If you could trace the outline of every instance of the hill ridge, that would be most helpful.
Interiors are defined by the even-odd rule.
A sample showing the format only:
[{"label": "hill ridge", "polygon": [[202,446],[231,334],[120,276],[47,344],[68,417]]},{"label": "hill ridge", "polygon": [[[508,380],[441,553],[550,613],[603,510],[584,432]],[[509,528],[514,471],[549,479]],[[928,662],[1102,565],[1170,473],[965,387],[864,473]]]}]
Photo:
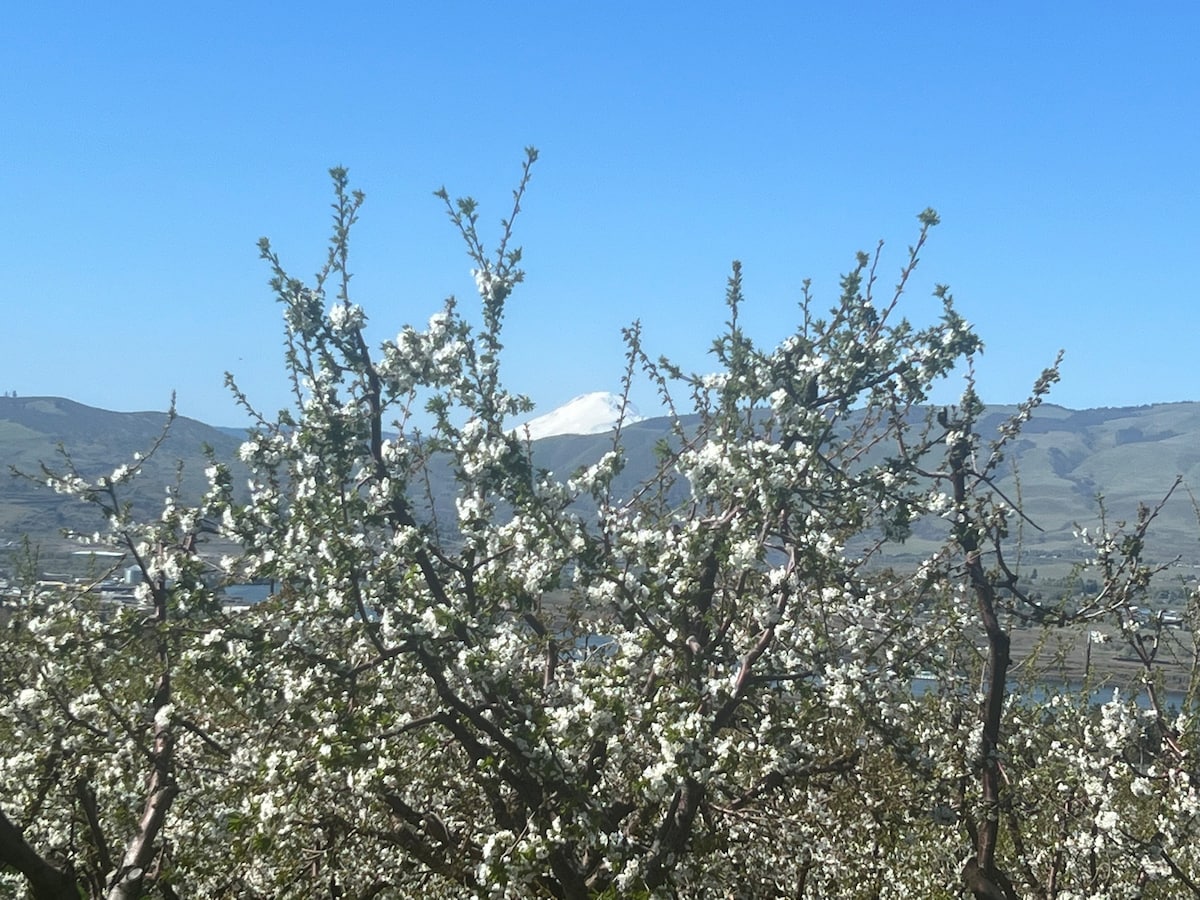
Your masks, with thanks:
[{"label": "hill ridge", "polygon": [[[1026,530],[1026,553],[1048,561],[1081,551],[1073,535],[1075,525],[1096,523],[1101,495],[1107,515],[1114,521],[1135,519],[1138,503],[1156,504],[1179,474],[1189,485],[1200,485],[1200,402],[1175,401],[1123,407],[1102,407],[1079,410],[1048,403],[1040,407],[1010,449],[1009,483],[1019,473],[1023,510],[1043,531]],[[0,461],[36,477],[43,462],[54,467],[61,461],[57,448],[63,445],[83,477],[98,477],[150,448],[167,422],[166,411],[117,412],[90,407],[64,397],[0,397]],[[181,415],[174,422],[160,450],[133,486],[134,509],[149,516],[158,514],[164,486],[175,482],[178,460],[183,460],[181,483],[185,497],[198,498],[205,487],[206,445],[221,459],[234,461],[247,428],[215,427]],[[27,479],[0,478],[0,546],[25,534],[51,544],[63,528],[89,532],[102,525],[74,499],[57,495]],[[1147,545],[1155,559],[1178,557],[1200,571],[1200,523],[1187,491],[1179,491],[1152,527]],[[611,448],[611,431],[599,434],[561,434],[534,441],[535,464],[564,479]],[[630,464],[618,478],[617,491],[629,488],[648,474],[655,444],[669,432],[667,417],[657,416],[630,423],[622,433]],[[917,559],[942,539],[940,533],[921,527],[898,553]],[[985,436],[1016,409],[1015,404],[988,406],[980,422]],[[1015,484],[1000,484],[1015,497]],[[451,491],[448,471],[442,493]]]}]

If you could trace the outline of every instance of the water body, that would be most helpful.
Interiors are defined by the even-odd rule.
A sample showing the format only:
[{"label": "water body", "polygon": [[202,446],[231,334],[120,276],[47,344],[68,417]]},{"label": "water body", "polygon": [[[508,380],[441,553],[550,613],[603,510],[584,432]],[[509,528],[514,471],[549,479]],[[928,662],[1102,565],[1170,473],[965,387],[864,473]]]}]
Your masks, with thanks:
[{"label": "water body", "polygon": [[[1009,685],[1010,692],[1015,695],[1020,694],[1030,703],[1042,703],[1055,694],[1078,696],[1082,694],[1084,687],[1082,683],[1077,681],[1065,681],[1057,685],[1039,685],[1027,690],[1016,684]],[[1110,702],[1118,694],[1127,699],[1132,695],[1131,691],[1115,685],[1106,685],[1091,690],[1088,695],[1088,701],[1091,705],[1100,706]],[[1178,690],[1165,690],[1159,692],[1159,701],[1165,711],[1182,709],[1186,699],[1186,692]],[[931,691],[937,690],[938,680],[931,676],[919,676],[912,681],[913,692],[917,696],[922,696]],[[1138,706],[1144,709],[1150,708],[1150,697],[1144,689],[1138,691],[1135,698]]]},{"label": "water body", "polygon": [[[1079,696],[1083,691],[1083,682],[1066,680],[1056,685],[1051,684],[1041,685],[1028,689],[1011,682],[1008,687],[1012,695],[1022,695],[1028,703],[1039,704],[1056,694]],[[571,657],[576,660],[603,658],[615,652],[616,644],[613,637],[603,634],[587,634],[574,637]],[[1133,693],[1116,685],[1106,685],[1089,691],[1088,702],[1094,706],[1101,706],[1111,701],[1118,692],[1127,699]],[[1178,690],[1164,690],[1159,693],[1159,700],[1164,712],[1177,711],[1182,709],[1186,699],[1186,692]],[[919,697],[937,689],[939,682],[935,675],[930,674],[913,677],[911,684],[913,694]],[[1136,701],[1140,708],[1147,709],[1151,706],[1148,693],[1144,689],[1137,692]],[[566,634],[560,634],[558,638],[566,640],[571,638]]]}]

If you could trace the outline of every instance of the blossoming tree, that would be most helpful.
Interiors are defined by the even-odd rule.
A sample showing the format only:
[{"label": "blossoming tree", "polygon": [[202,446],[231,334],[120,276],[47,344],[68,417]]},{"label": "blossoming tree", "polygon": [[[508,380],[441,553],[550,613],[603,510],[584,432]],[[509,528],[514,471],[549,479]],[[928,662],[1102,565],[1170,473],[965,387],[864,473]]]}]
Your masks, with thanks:
[{"label": "blossoming tree", "polygon": [[[1154,511],[1092,548],[1104,587],[1090,602],[1053,605],[1025,593],[1005,554],[1016,509],[994,486],[1004,452],[1057,375],[1052,368],[991,445],[978,435],[975,392],[936,416],[928,412],[930,388],[982,347],[943,287],[941,319],[920,328],[901,316],[901,302],[936,214],[926,210],[894,290],[880,291],[875,255],[860,254],[831,310],[822,314],[805,284],[796,331],[772,350],[755,345],[740,327],[741,269],[735,262],[727,288],[728,328],[713,346],[717,373],[693,374],[645,352],[639,326],[629,328],[625,396],[636,376],[657,384],[672,418],[652,475],[629,491],[619,478],[629,459],[621,424],[601,460],[575,473],[545,472],[514,420],[530,407],[500,380],[504,309],[523,276],[512,233],[536,155],[531,149],[495,252],[482,243],[475,203],[438,192],[471,257],[481,308],[478,327],[451,300],[427,322],[373,348],[350,290],[349,237],[363,199],[335,169],[334,227],[326,261],[311,285],[292,277],[266,240],[261,244],[284,315],[294,410],[267,417],[233,388],[258,423],[241,454],[252,475],[248,500],[239,500],[228,466],[213,460],[208,497],[194,510],[172,501],[158,523],[133,523],[119,493],[135,466],[94,484],[69,471],[49,474],[53,485],[102,506],[114,540],[141,569],[143,606],[116,611],[82,597],[30,594],[16,609],[0,646],[0,738],[8,748],[0,773],[0,872],[36,896],[619,897],[1015,897],[1176,896],[1198,881],[1190,720],[1154,702],[1148,712],[1117,697],[1099,709],[1086,696],[1026,694],[1009,683],[1007,621],[1017,615],[1043,627],[1108,617],[1141,649],[1152,686],[1156,653],[1126,613],[1151,575],[1140,554]],[[947,519],[946,546],[913,572],[889,571],[881,553],[923,516]],[[226,579],[268,579],[278,588],[270,600],[235,616],[219,607],[216,572]],[[202,553],[211,534],[240,548],[219,561]],[[428,434],[411,426],[424,408]],[[937,687],[914,691],[918,674]]]}]

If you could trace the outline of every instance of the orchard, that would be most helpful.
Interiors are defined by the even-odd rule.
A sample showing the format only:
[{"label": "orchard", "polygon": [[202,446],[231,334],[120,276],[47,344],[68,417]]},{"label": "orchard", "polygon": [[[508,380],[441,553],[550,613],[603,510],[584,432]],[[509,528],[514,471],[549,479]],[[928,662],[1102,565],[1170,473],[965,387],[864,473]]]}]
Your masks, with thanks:
[{"label": "orchard", "polygon": [[[495,247],[488,249],[475,202],[438,194],[471,259],[479,309],[466,316],[453,300],[377,347],[365,338],[367,315],[351,295],[350,241],[363,198],[336,168],[329,251],[314,281],[296,280],[266,240],[260,244],[283,315],[292,409],[268,415],[229,382],[256,424],[240,455],[252,478],[244,495],[226,461],[212,459],[207,496],[191,506],[172,492],[156,521],[136,521],[121,495],[141,464],[131,459],[97,481],[48,467],[44,480],[103,511],[107,540],[139,574],[138,605],[114,609],[85,594],[29,590],[8,610],[0,650],[0,891],[38,898],[242,897],[1133,898],[1200,896],[1194,691],[1172,707],[1161,693],[1159,641],[1131,618],[1156,571],[1142,556],[1156,508],[1145,506],[1127,528],[1089,533],[1079,552],[1094,593],[1050,598],[1028,593],[1016,558],[1021,505],[996,487],[1007,454],[1059,375],[1052,365],[999,433],[982,435],[971,367],[982,345],[942,285],[937,321],[910,323],[904,305],[937,214],[925,210],[894,287],[880,285],[881,252],[858,255],[836,298],[800,297],[797,329],[772,348],[756,345],[741,328],[742,270],[735,262],[726,287],[727,329],[713,343],[711,372],[691,373],[650,351],[636,322],[626,330],[625,398],[637,378],[654,383],[673,422],[647,477],[629,491],[619,477],[630,462],[620,424],[600,461],[576,472],[544,472],[516,423],[532,406],[503,383],[505,306],[519,301],[523,270],[514,232],[537,153],[530,149]],[[1088,628],[1104,624],[1142,660],[1142,681],[1101,703],[1083,688],[1050,690],[1055,672],[1012,678],[1010,630]],[[944,546],[904,572],[882,562],[918,521],[943,522]],[[274,583],[272,597],[244,612],[223,609],[220,587],[250,579]],[[957,404],[931,406],[932,388],[952,373],[967,375]],[[435,479],[452,484],[452,505],[437,503]],[[238,551],[216,558],[205,549],[217,539]]]}]

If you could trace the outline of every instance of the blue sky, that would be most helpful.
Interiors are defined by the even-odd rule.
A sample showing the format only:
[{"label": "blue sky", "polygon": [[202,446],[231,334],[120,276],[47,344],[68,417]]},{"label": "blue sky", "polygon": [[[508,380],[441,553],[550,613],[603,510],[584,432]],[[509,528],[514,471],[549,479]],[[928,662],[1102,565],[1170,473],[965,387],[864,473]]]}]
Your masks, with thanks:
[{"label": "blue sky", "polygon": [[[824,305],[857,251],[886,240],[883,271],[891,281],[926,205],[943,215],[920,264],[905,312],[919,323],[937,314],[933,284],[946,281],[988,347],[977,368],[985,400],[1017,401],[1061,346],[1068,352],[1054,401],[1075,408],[1200,399],[1200,368],[1194,363],[1200,308],[1194,267],[1200,255],[1200,8],[1190,3],[762,4],[692,3],[180,4],[24,4],[6,10],[0,41],[0,265],[0,390],[67,397],[113,410],[163,409],[175,389],[181,413],[222,425],[243,421],[221,383],[227,369],[268,412],[287,402],[279,315],[254,243],[265,234],[297,274],[317,269],[328,225],[328,167],[343,164],[367,198],[354,246],[357,296],[380,339],[435,312],[447,294],[472,302],[469,263],[432,190],[476,196],[494,237],[527,144],[542,151],[518,230],[528,274],[507,315],[507,381],[546,411],[586,391],[616,389],[622,368],[620,328],[641,317],[647,346],[701,372],[712,368],[705,352],[724,319],[723,293],[731,259],[744,261],[750,331],[772,345],[796,325],[800,281],[810,276]],[[642,384],[634,399],[652,413],[654,392]]]}]

